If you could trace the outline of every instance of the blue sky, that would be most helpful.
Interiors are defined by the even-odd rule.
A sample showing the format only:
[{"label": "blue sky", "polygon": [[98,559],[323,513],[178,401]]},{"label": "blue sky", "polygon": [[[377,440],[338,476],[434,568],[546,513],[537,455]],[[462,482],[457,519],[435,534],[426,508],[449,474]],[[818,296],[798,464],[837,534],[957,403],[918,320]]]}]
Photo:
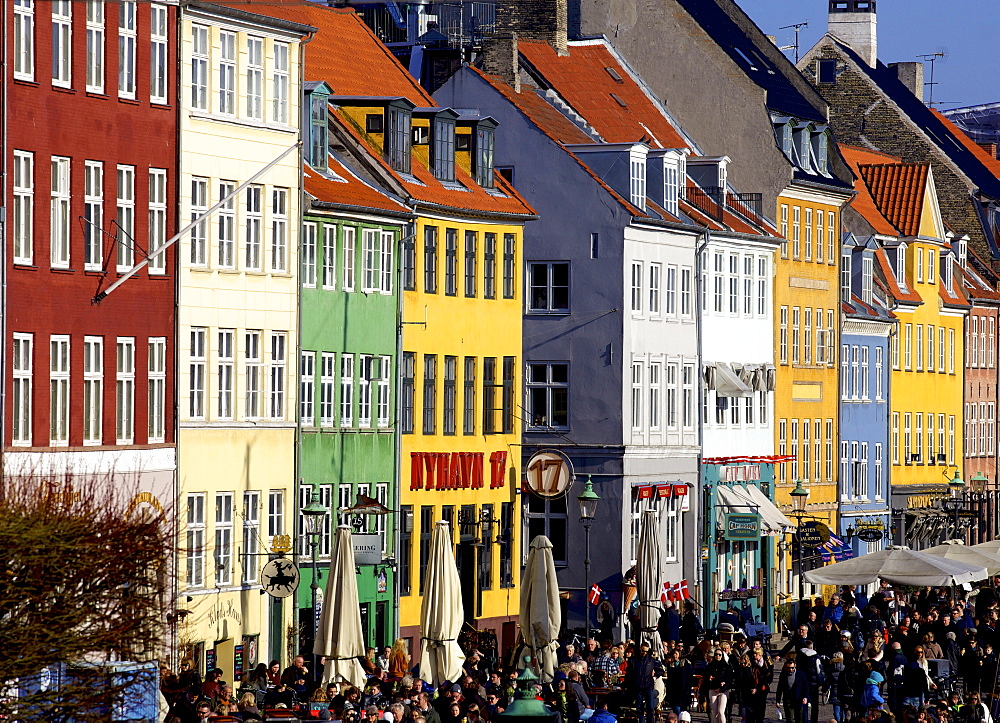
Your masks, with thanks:
[{"label": "blue sky", "polygon": [[[879,57],[883,62],[914,61],[922,54],[945,52],[948,57],[936,63],[934,101],[945,101],[936,107],[942,109],[1000,101],[1000,74],[996,70],[994,50],[996,43],[997,0],[878,0],[878,27]],[[801,53],[807,51],[826,31],[828,0],[735,0],[766,34],[776,35],[780,46],[792,45],[795,31],[779,27],[806,21],[810,24],[800,32]],[[929,80],[930,65],[927,65],[925,80]]]}]

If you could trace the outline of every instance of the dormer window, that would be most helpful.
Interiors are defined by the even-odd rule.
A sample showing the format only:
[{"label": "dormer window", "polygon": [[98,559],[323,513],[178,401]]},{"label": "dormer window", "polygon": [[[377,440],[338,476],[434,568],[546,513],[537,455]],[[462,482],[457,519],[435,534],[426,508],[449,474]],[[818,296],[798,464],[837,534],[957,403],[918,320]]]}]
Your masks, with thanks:
[{"label": "dormer window", "polygon": [[791,123],[786,123],[781,127],[782,141],[782,149],[786,156],[791,160],[793,160],[794,154],[794,133]]},{"label": "dormer window", "polygon": [[432,159],[433,173],[436,178],[443,181],[455,181],[455,124],[453,120],[441,118],[436,118],[433,122],[433,136]]},{"label": "dormer window", "polygon": [[320,92],[312,92],[309,97],[308,151],[308,162],[315,170],[326,171],[328,167],[328,95]]},{"label": "dormer window", "polygon": [[645,158],[638,154],[632,153],[630,159],[630,202],[641,210],[645,210],[646,192],[646,167]]},{"label": "dormer window", "polygon": [[951,293],[953,293],[954,272],[953,261],[951,257],[943,254],[941,258],[943,266],[943,276],[946,289]]},{"label": "dormer window", "polygon": [[812,146],[812,161],[815,169],[819,174],[827,175],[829,168],[829,132],[826,130],[812,134],[811,144]]},{"label": "dormer window", "polygon": [[967,265],[968,237],[959,239],[958,244],[958,257],[959,263],[964,269]]},{"label": "dormer window", "polygon": [[870,254],[865,254],[862,259],[862,290],[861,299],[867,304],[871,305],[873,302],[873,291],[874,259]]},{"label": "dormer window", "polygon": [[411,167],[411,114],[409,109],[390,105],[386,110],[387,124],[384,143],[384,156],[392,169],[409,174]]},{"label": "dormer window", "polygon": [[685,176],[685,158],[683,154],[668,154],[664,160],[664,206],[667,211],[675,216],[679,214],[679,201],[681,197],[682,183]]},{"label": "dormer window", "polygon": [[495,126],[492,121],[487,122],[481,121],[477,125],[475,136],[474,169],[476,182],[483,188],[492,188],[494,184],[494,160]]},{"label": "dormer window", "polygon": [[906,244],[900,243],[896,250],[896,262],[894,271],[897,283],[900,287],[904,289],[908,288],[906,281]]},{"label": "dormer window", "polygon": [[796,157],[795,162],[802,169],[807,170],[811,170],[810,156],[812,137],[812,125],[808,123],[803,123],[794,130],[794,141]]},{"label": "dormer window", "polygon": [[851,299],[852,258],[852,251],[848,248],[842,249],[841,267],[840,296],[842,301],[850,303]]}]

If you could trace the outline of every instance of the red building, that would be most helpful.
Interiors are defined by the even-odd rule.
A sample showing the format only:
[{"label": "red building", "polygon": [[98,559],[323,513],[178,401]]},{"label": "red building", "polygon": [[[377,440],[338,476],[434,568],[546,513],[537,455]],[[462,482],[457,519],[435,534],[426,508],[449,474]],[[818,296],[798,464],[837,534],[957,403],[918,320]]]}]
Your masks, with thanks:
[{"label": "red building", "polygon": [[176,70],[176,0],[154,2],[87,0],[11,0],[3,3],[6,14],[5,203],[5,391],[3,437],[5,474],[70,474],[103,477],[155,494],[141,497],[152,504],[172,498],[174,468],[174,364],[175,262],[171,248],[97,305],[91,301],[175,232],[177,135]]}]

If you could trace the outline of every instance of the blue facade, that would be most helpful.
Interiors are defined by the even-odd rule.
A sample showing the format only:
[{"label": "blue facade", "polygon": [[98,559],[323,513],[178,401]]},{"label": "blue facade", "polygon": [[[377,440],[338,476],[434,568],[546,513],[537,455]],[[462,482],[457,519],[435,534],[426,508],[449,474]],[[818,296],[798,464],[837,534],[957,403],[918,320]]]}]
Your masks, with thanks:
[{"label": "blue facade", "polygon": [[840,421],[839,528],[837,533],[851,548],[855,556],[882,549],[889,544],[888,533],[891,527],[889,477],[890,461],[889,419],[890,337],[896,330],[896,322],[889,314],[874,275],[876,241],[849,235],[842,246],[842,319],[840,383]]}]

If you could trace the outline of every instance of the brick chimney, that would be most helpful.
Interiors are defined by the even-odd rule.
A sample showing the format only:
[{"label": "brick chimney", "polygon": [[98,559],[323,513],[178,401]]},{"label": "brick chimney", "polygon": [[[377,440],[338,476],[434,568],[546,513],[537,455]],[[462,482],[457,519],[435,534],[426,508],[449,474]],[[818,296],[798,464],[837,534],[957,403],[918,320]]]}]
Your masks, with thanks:
[{"label": "brick chimney", "polygon": [[559,54],[566,54],[568,35],[568,0],[500,0],[497,4],[496,28],[499,35],[516,34],[521,41],[546,43],[553,47]]},{"label": "brick chimney", "polygon": [[887,65],[890,69],[894,70],[898,78],[919,100],[923,101],[924,93],[924,66],[922,62],[898,62]]},{"label": "brick chimney", "polygon": [[990,142],[981,142],[977,144],[993,158],[998,159],[998,144]]},{"label": "brick chimney", "polygon": [[493,35],[484,39],[481,68],[485,73],[499,77],[503,80],[516,92],[521,92],[518,43],[518,33],[498,32]]},{"label": "brick chimney", "polygon": [[828,32],[852,48],[867,63],[873,67],[877,64],[877,39],[876,0],[829,0]]}]

